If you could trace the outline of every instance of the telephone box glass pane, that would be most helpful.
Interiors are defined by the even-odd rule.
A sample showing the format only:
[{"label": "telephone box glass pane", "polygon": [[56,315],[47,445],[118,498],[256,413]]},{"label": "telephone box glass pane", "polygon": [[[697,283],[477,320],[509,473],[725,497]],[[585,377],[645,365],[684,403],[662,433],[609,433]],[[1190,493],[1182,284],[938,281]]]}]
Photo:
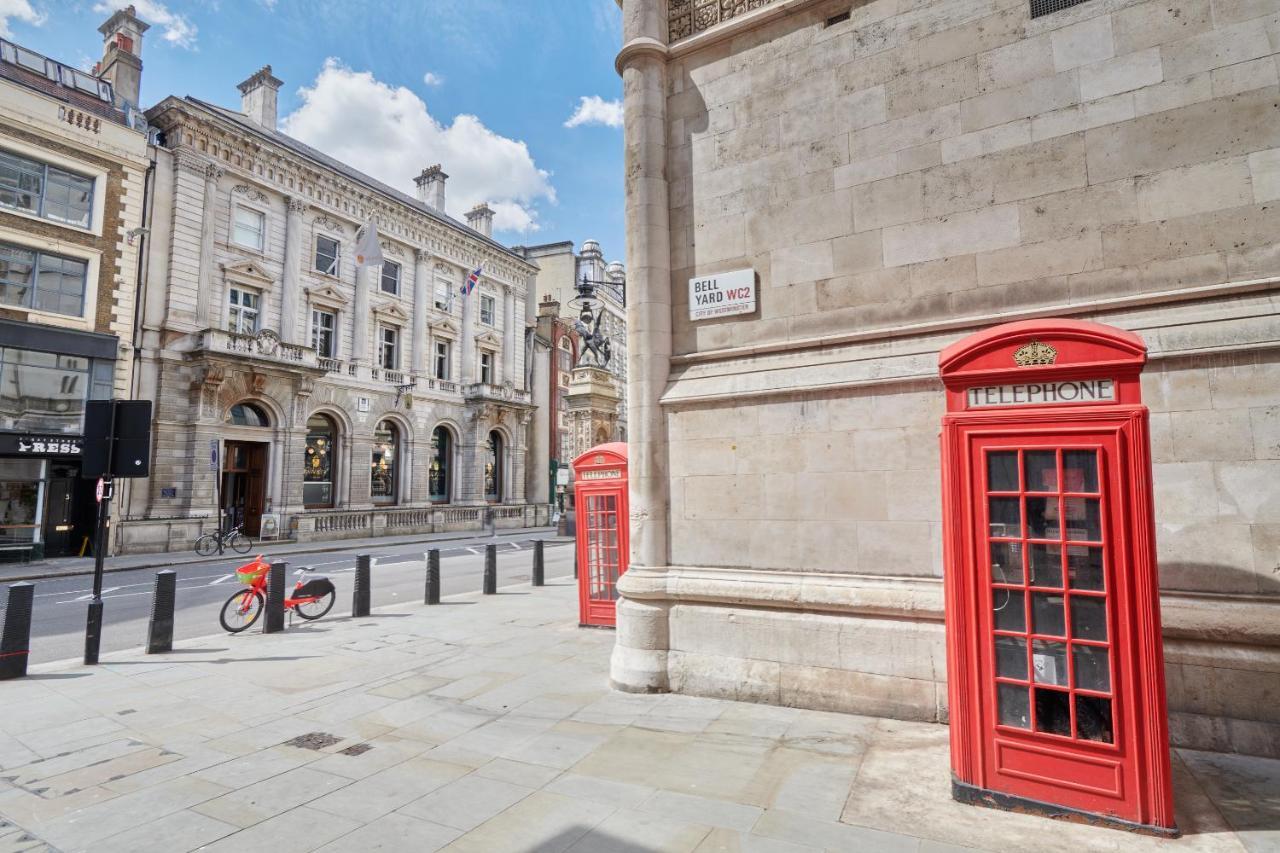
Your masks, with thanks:
[{"label": "telephone box glass pane", "polygon": [[1061,588],[1062,584],[1061,559],[1061,546],[1056,544],[1031,544],[1030,549],[1030,578],[1029,582],[1032,586]]},{"label": "telephone box glass pane", "polygon": [[1108,654],[1107,648],[1081,645],[1073,646],[1075,686],[1082,689],[1108,693],[1110,689],[1110,678]]},{"label": "telephone box glass pane", "polygon": [[1110,699],[1076,694],[1077,736],[1082,739],[1109,743],[1113,743],[1112,704]]},{"label": "telephone box glass pane", "polygon": [[997,684],[997,691],[999,724],[1026,729],[1030,729],[1028,688],[1019,685]]},{"label": "telephone box glass pane", "polygon": [[1079,541],[1101,541],[1100,501],[1095,498],[1064,498],[1064,507],[1068,540]]},{"label": "telephone box glass pane", "polygon": [[1032,597],[1033,601],[1033,633],[1054,636],[1065,636],[1064,601],[1063,595],[1057,594],[1034,593]]},{"label": "telephone box glass pane", "polygon": [[1072,589],[1100,591],[1104,589],[1103,558],[1102,548],[1073,545],[1068,547],[1067,554],[1069,584]]},{"label": "telephone box glass pane", "polygon": [[987,453],[988,467],[988,491],[1018,491],[1018,474],[1017,451],[995,451]]},{"label": "telephone box glass pane", "polygon": [[1067,647],[1065,643],[1037,640],[1033,642],[1032,659],[1035,683],[1068,686]]},{"label": "telephone box glass pane", "polygon": [[1025,619],[1025,594],[1020,590],[1013,590],[1002,588],[992,588],[995,629],[1013,632],[1024,632],[1026,628]]},{"label": "telephone box glass pane", "polygon": [[1085,596],[1073,596],[1071,602],[1072,626],[1072,634],[1074,638],[1101,641],[1107,641],[1107,629],[1105,599]]},{"label": "telephone box glass pane", "polygon": [[1002,497],[993,497],[989,499],[990,517],[990,535],[998,537],[1021,537],[1021,519],[1019,509],[1019,499],[1015,497],[1006,498]]},{"label": "telephone box glass pane", "polygon": [[1029,538],[1046,539],[1056,539],[1060,537],[1059,524],[1058,497],[1027,497],[1026,501],[1027,505],[1027,534]]},{"label": "telephone box glass pane", "polygon": [[1085,492],[1094,493],[1098,492],[1098,477],[1096,451],[1088,450],[1086,451],[1065,451],[1063,461],[1063,483],[1064,491],[1071,492]]},{"label": "telephone box glass pane", "polygon": [[1003,584],[1023,584],[1023,571],[1021,553],[1021,544],[1014,542],[991,542],[991,552],[992,582]]},{"label": "telephone box glass pane", "polygon": [[997,664],[997,675],[1004,677],[1026,680],[1027,673],[1026,639],[1018,637],[996,636],[995,641],[995,648]]},{"label": "telephone box glass pane", "polygon": [[1031,492],[1057,492],[1057,472],[1056,451],[1027,451],[1024,458],[1025,474],[1025,490]]},{"label": "telephone box glass pane", "polygon": [[1066,692],[1036,687],[1035,694],[1036,731],[1053,734],[1071,736],[1070,708],[1070,694]]}]

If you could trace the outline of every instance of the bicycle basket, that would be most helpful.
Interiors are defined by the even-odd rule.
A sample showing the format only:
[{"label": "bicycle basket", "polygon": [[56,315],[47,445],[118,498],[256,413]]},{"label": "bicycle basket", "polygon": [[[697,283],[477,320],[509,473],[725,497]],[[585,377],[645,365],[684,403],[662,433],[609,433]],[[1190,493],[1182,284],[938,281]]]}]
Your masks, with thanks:
[{"label": "bicycle basket", "polygon": [[256,583],[269,570],[269,565],[260,557],[252,562],[236,569],[236,576],[238,581],[243,584],[252,585]]}]

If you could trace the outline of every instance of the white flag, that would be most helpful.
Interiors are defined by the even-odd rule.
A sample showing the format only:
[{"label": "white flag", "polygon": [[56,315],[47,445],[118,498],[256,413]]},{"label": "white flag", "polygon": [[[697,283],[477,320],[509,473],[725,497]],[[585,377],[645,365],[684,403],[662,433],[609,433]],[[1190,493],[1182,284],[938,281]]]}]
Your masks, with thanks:
[{"label": "white flag", "polygon": [[371,219],[367,224],[362,234],[358,239],[355,249],[356,268],[381,265],[384,261],[376,229],[376,225]]}]

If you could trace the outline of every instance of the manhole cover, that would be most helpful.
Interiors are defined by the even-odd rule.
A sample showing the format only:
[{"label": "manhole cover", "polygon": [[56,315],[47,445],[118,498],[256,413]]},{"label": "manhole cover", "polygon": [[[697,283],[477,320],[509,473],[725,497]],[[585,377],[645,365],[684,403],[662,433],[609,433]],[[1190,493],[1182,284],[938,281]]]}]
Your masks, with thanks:
[{"label": "manhole cover", "polygon": [[342,739],[327,733],[319,732],[313,732],[299,736],[287,741],[282,745],[286,745],[317,751],[341,742]]},{"label": "manhole cover", "polygon": [[365,743],[359,743],[338,751],[342,754],[350,756],[359,756],[373,749],[372,745]]}]

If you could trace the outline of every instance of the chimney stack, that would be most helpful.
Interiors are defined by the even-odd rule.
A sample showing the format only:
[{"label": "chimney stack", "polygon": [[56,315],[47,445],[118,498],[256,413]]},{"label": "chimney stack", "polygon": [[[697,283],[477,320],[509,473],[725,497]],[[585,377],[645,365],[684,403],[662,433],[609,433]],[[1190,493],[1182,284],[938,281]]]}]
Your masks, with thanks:
[{"label": "chimney stack", "polygon": [[424,169],[415,180],[418,200],[424,203],[438,212],[444,215],[446,198],[445,189],[448,175],[443,172],[440,163]]},{"label": "chimney stack", "polygon": [[488,237],[492,237],[492,229],[494,212],[486,203],[482,202],[474,207],[466,214],[467,224],[473,229]]},{"label": "chimney stack", "polygon": [[94,72],[112,84],[116,96],[135,107],[139,106],[140,91],[142,36],[150,26],[137,18],[135,6],[131,5],[114,12],[98,29],[104,38],[103,57]]},{"label": "chimney stack", "polygon": [[237,86],[242,95],[242,112],[250,119],[266,129],[273,131],[277,128],[277,113],[278,91],[283,82],[273,76],[271,66],[266,65]]}]

